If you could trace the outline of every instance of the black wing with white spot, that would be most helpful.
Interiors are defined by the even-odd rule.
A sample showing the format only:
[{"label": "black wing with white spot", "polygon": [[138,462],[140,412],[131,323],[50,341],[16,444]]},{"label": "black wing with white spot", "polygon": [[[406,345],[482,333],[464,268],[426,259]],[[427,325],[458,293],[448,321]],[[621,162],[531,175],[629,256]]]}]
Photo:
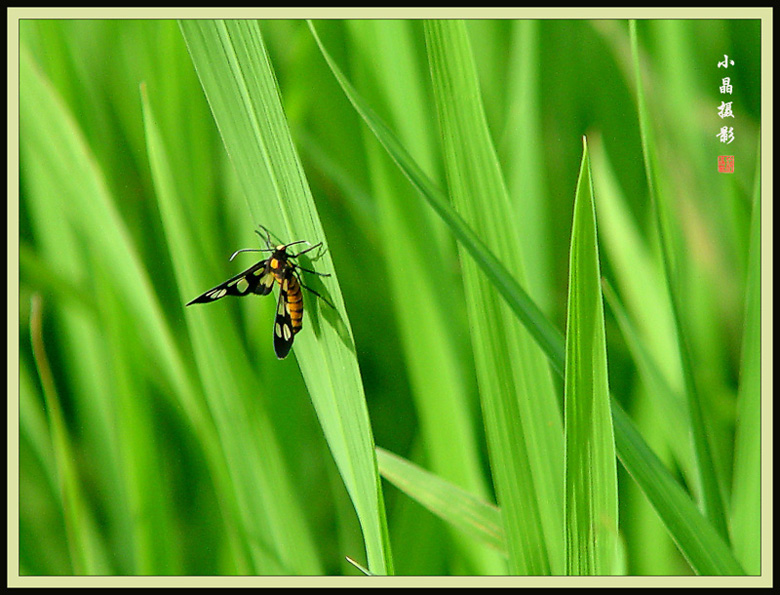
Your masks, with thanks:
[{"label": "black wing with white spot", "polygon": [[187,306],[197,303],[207,303],[215,301],[228,295],[243,296],[252,293],[260,295],[266,295],[270,293],[274,282],[274,278],[270,266],[270,258],[257,263],[250,268],[202,294],[186,304]]},{"label": "black wing with white spot", "polygon": [[288,295],[286,290],[283,285],[280,289],[278,302],[274,325],[274,349],[278,359],[283,359],[288,355],[293,343],[295,333],[293,329],[291,316],[289,306],[287,301]]}]

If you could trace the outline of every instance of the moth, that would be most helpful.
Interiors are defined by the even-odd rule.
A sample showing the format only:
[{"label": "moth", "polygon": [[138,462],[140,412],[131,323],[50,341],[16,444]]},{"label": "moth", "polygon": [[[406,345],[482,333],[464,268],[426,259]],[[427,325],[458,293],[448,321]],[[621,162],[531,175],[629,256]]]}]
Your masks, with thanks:
[{"label": "moth", "polygon": [[[293,260],[322,246],[322,242],[312,245],[304,239],[280,245],[273,245],[270,233],[267,228],[260,226],[265,232],[266,249],[240,249],[231,256],[231,261],[240,252],[271,252],[270,257],[254,264],[244,271],[200,295],[186,304],[210,303],[229,295],[242,296],[253,294],[264,296],[270,294],[275,283],[279,285],[279,295],[274,324],[274,349],[277,357],[282,360],[287,356],[292,346],[295,335],[301,331],[304,308],[302,288],[306,289],[333,307],[331,303],[321,295],[301,282],[299,270],[320,276],[327,277],[331,275],[304,268]],[[311,246],[293,255],[288,252],[289,247],[305,243]]]}]

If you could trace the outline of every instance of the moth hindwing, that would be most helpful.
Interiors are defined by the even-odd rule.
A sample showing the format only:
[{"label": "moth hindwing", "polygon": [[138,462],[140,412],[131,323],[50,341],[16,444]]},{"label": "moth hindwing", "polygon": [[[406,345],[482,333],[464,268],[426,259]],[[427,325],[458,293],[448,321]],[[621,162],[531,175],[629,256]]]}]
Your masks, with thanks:
[{"label": "moth hindwing", "polygon": [[285,272],[280,288],[279,297],[274,324],[274,350],[279,359],[285,358],[289,352],[295,336],[302,328],[303,306],[301,288],[293,268],[289,267]]},{"label": "moth hindwing", "polygon": [[290,246],[301,243],[309,243],[302,240],[282,245],[273,246],[268,230],[264,228],[267,249],[246,249],[237,251],[232,258],[241,251],[263,251],[272,253],[270,257],[257,263],[248,269],[190,301],[187,305],[212,302],[228,295],[243,296],[251,294],[268,295],[276,282],[279,286],[279,296],[274,323],[274,350],[279,359],[286,358],[291,348],[295,335],[302,329],[303,307],[302,287],[324,300],[329,306],[334,307],[317,292],[303,285],[298,275],[298,269],[320,276],[331,276],[301,267],[290,260],[323,245],[319,243],[296,254],[288,254],[287,250]]}]

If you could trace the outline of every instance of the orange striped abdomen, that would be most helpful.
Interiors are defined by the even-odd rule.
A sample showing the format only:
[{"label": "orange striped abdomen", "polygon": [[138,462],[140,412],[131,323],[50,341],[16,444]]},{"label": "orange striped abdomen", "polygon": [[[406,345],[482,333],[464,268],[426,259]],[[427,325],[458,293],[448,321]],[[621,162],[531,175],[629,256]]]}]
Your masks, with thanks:
[{"label": "orange striped abdomen", "polygon": [[294,334],[300,331],[302,327],[303,307],[302,294],[300,285],[295,276],[291,274],[286,278],[287,306],[291,321],[292,328]]}]

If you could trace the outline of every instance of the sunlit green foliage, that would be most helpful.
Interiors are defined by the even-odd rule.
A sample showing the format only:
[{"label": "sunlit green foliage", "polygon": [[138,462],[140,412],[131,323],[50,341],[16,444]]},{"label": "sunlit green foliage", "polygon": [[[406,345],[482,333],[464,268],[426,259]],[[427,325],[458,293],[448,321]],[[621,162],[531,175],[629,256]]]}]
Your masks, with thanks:
[{"label": "sunlit green foliage", "polygon": [[[759,21],[638,21],[632,33],[627,21],[314,21],[207,22],[38,20],[21,22],[20,95],[19,572],[24,575],[362,574],[346,556],[374,575],[605,572],[599,548],[565,544],[566,529],[592,521],[585,506],[564,515],[564,487],[595,491],[608,508],[618,498],[609,573],[667,574],[760,572],[759,447],[759,185]],[[251,297],[184,309],[185,302],[255,262],[246,254],[227,260],[238,248],[261,248],[253,229],[262,222],[284,241],[326,242],[328,254],[305,265],[333,276],[305,279],[337,305],[334,311],[307,294],[304,328],[288,359],[278,362],[272,351],[273,298]],[[594,366],[598,392],[567,404],[597,403],[596,427],[567,426],[565,397],[588,384],[561,374]],[[732,77],[735,141],[719,143],[722,77]],[[582,342],[563,342],[565,330],[590,331],[588,361],[577,359]],[[565,461],[566,453],[590,452],[595,439],[600,459],[586,478],[587,461]],[[735,155],[735,174],[717,173],[720,154]],[[726,53],[736,61],[727,74],[716,66]],[[617,452],[617,489],[607,459]]]}]

